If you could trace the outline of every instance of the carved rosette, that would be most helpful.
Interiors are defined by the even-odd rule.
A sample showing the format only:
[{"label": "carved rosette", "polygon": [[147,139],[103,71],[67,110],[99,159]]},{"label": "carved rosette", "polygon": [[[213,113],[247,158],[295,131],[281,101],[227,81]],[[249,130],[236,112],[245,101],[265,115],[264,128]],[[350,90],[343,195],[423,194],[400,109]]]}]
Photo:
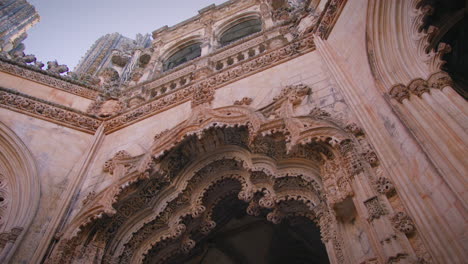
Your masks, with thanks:
[{"label": "carved rosette", "polygon": [[389,196],[393,195],[395,192],[395,188],[392,182],[387,178],[383,177],[379,177],[376,182],[376,189],[378,193],[383,194]]},{"label": "carved rosette", "polygon": [[381,217],[387,214],[387,210],[386,209],[377,196],[364,201],[364,205],[366,206],[368,213],[368,221],[372,221]]},{"label": "carved rosette", "polygon": [[415,226],[412,220],[406,213],[402,212],[398,212],[389,218],[394,228],[407,235],[411,235],[415,230]]}]

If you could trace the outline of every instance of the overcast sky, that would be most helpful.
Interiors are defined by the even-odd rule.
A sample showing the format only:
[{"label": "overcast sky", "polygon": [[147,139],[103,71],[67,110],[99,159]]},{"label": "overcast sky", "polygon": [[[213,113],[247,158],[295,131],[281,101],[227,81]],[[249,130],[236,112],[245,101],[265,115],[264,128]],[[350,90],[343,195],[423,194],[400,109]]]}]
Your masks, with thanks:
[{"label": "overcast sky", "polygon": [[24,42],[26,46],[25,53],[36,55],[37,59],[44,63],[56,59],[61,64],[65,64],[72,70],[80,59],[98,38],[108,33],[118,32],[127,37],[134,38],[137,33],[149,33],[165,25],[171,26],[198,14],[199,10],[213,3],[219,5],[227,0],[28,0],[36,9],[41,17],[41,21],[28,31],[28,37]]}]

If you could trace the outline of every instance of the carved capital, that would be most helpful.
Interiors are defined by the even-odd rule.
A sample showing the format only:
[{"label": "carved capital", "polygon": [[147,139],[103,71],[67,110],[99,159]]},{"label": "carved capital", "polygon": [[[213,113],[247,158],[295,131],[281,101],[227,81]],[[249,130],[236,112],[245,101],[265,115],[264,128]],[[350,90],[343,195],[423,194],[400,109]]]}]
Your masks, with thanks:
[{"label": "carved capital", "polygon": [[418,78],[410,82],[410,83],[408,86],[409,91],[419,97],[421,97],[423,93],[429,92],[429,89],[428,82],[422,79]]},{"label": "carved capital", "polygon": [[391,97],[401,103],[402,103],[404,99],[409,99],[410,95],[410,92],[408,88],[402,84],[397,84],[390,89],[390,93],[389,93]]},{"label": "carved capital", "polygon": [[450,77],[448,73],[444,72],[440,71],[442,72],[438,72],[431,75],[428,80],[428,86],[431,88],[438,89],[442,89],[445,87],[450,86],[448,87],[453,87],[453,81],[451,77]]}]

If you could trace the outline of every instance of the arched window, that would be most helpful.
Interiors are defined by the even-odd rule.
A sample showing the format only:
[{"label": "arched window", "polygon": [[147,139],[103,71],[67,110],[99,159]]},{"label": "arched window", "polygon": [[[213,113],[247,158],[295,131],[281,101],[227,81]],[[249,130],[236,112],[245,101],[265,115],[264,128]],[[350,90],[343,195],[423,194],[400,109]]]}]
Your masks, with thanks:
[{"label": "arched window", "polygon": [[196,43],[185,47],[176,52],[167,59],[163,64],[163,71],[166,71],[174,68],[184,63],[194,59],[201,56],[201,43]]},{"label": "arched window", "polygon": [[245,37],[252,34],[259,32],[262,30],[262,22],[259,18],[256,18],[247,20],[244,21],[236,24],[225,31],[224,32],[221,36],[219,40],[221,45],[224,46],[229,44],[235,41]]}]

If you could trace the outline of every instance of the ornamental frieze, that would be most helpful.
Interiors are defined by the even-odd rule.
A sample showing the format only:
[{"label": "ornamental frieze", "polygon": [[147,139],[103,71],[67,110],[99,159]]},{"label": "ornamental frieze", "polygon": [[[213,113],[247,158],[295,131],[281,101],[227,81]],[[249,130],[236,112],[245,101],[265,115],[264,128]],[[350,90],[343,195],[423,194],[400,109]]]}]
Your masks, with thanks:
[{"label": "ornamental frieze", "polygon": [[0,106],[9,109],[55,123],[85,132],[93,134],[102,123],[103,122],[84,113],[79,112],[73,109],[67,109],[66,107],[48,102],[29,96],[20,93],[9,89],[1,88],[0,86]]},{"label": "ornamental frieze", "polygon": [[149,102],[137,108],[130,110],[110,119],[106,123],[106,133],[111,133],[117,130],[133,123],[180,104],[194,98],[192,94],[203,87],[203,89],[217,89],[229,83],[252,74],[265,70],[275,65],[294,58],[308,52],[312,51],[315,47],[313,40],[313,36],[309,35],[284,47],[264,53],[252,60],[241,63],[234,67],[220,72],[194,84],[176,91],[165,96]]},{"label": "ornamental frieze", "polygon": [[97,90],[87,87],[82,86],[72,83],[69,81],[63,80],[58,77],[47,75],[45,71],[38,72],[34,70],[23,67],[1,60],[0,61],[0,71],[15,75],[24,78],[43,84],[50,86],[54,88],[86,98],[91,99],[96,99],[99,93]]}]

